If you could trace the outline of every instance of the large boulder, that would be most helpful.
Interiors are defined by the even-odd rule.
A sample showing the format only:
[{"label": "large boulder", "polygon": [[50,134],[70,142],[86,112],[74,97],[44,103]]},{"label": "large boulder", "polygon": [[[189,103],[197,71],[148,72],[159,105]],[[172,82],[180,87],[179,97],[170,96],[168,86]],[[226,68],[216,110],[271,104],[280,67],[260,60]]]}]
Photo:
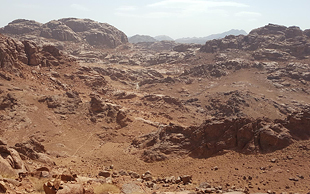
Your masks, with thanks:
[{"label": "large boulder", "polygon": [[17,174],[19,173],[23,173],[27,171],[24,163],[19,154],[15,149],[7,147],[6,145],[0,145],[0,174],[4,176],[8,176],[11,177],[19,175]]}]

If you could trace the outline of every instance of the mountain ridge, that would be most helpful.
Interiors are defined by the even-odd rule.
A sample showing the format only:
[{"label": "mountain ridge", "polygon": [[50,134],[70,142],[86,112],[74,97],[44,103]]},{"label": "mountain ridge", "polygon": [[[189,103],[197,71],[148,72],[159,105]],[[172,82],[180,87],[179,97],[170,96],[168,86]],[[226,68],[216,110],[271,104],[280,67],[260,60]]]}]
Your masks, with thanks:
[{"label": "mountain ridge", "polygon": [[212,34],[207,36],[201,37],[186,37],[175,39],[171,38],[170,36],[164,35],[160,35],[152,37],[153,36],[145,35],[139,35],[139,34],[129,37],[128,38],[130,43],[148,42],[165,41],[174,41],[177,43],[182,43],[193,44],[191,43],[198,44],[205,44],[206,41],[216,39],[224,38],[225,36],[232,35],[247,35],[247,32],[243,30],[233,29],[231,29],[231,30],[223,32],[224,33]]}]

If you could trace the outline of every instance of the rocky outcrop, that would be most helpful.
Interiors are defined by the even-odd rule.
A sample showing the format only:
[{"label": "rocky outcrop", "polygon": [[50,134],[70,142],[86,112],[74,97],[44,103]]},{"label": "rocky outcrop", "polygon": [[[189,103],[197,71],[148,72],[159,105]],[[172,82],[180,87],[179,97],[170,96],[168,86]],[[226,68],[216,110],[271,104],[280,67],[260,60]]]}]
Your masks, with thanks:
[{"label": "rocky outcrop", "polygon": [[297,62],[292,62],[283,67],[279,67],[272,69],[269,70],[268,73],[267,79],[280,82],[285,80],[285,78],[289,78],[299,80],[303,80],[310,81],[310,65]]},{"label": "rocky outcrop", "polygon": [[292,114],[284,120],[270,120],[265,118],[261,119],[253,119],[242,117],[231,119],[213,119],[207,120],[199,126],[183,127],[178,125],[170,124],[167,126],[161,126],[157,132],[145,135],[135,139],[131,145],[143,150],[141,157],[145,161],[149,162],[163,160],[170,156],[179,155],[188,155],[200,158],[209,157],[228,149],[233,149],[242,153],[269,152],[284,148],[292,143],[296,140],[302,140],[309,139],[310,134],[307,130],[310,125],[310,114],[308,109],[304,111]]},{"label": "rocky outcrop", "polygon": [[33,138],[31,138],[27,141],[22,143],[16,143],[14,147],[13,148],[18,151],[22,158],[23,159],[30,159],[34,160],[51,165],[53,165],[55,164],[51,159],[46,153],[45,147],[37,140]]},{"label": "rocky outcrop", "polygon": [[24,173],[27,171],[26,166],[21,158],[19,154],[15,149],[11,148],[10,148],[2,141],[1,140],[0,151],[0,172],[2,176],[4,176],[13,177],[18,175],[18,173]]},{"label": "rocky outcrop", "polygon": [[44,102],[46,103],[48,108],[52,108],[56,114],[76,114],[76,110],[78,109],[80,103],[82,102],[80,98],[78,93],[74,91],[69,91],[62,95],[46,96],[44,96],[39,99],[39,102]]},{"label": "rocky outcrop", "polygon": [[203,47],[201,47],[200,51],[210,53],[221,51],[228,49],[238,49],[248,51],[259,51],[254,54],[254,58],[258,59],[281,60],[285,60],[291,57],[302,57],[306,56],[310,54],[310,42],[309,37],[307,31],[303,32],[300,28],[295,26],[289,27],[282,26],[273,24],[269,24],[265,26],[257,29],[252,30],[248,35],[232,36],[227,36],[222,39],[208,41]]},{"label": "rocky outcrop", "polygon": [[29,41],[25,41],[21,42],[15,39],[4,36],[0,34],[0,70],[7,72],[14,73],[20,73],[19,69],[21,69],[23,65],[38,66],[36,65],[47,66],[57,66],[66,62],[72,61],[69,59],[60,54],[59,50],[53,46],[49,45],[45,46],[42,48],[38,47],[34,42]]},{"label": "rocky outcrop", "polygon": [[[110,48],[114,48],[120,45],[124,44],[128,42],[127,36],[116,28],[106,23],[100,23],[89,19],[67,18],[63,18],[65,19],[53,20],[45,24],[43,24],[30,20],[21,19],[15,20],[3,28],[0,32],[1,33],[9,35],[14,35],[15,37],[19,37],[23,39],[28,39],[28,35],[31,35],[35,37],[42,37],[48,39],[43,41],[49,42],[48,38],[60,41],[71,41],[75,42],[86,43],[92,46],[96,46]],[[38,42],[42,42],[42,40],[37,38]]]},{"label": "rocky outcrop", "polygon": [[113,26],[106,23],[100,23],[89,19],[67,18],[66,18],[58,20],[62,22],[70,28],[75,32],[82,38],[87,40],[86,41],[91,45],[98,46],[106,46],[110,48],[114,48],[120,45],[128,42],[127,36],[125,34],[114,27]]},{"label": "rocky outcrop", "polygon": [[128,125],[128,122],[132,122],[131,121],[128,117],[125,110],[119,105],[104,101],[99,95],[92,94],[90,103],[89,111],[92,117],[91,120],[95,122],[99,122],[102,117],[108,123],[117,123],[120,127],[124,127]]},{"label": "rocky outcrop", "polygon": [[43,28],[40,33],[40,36],[47,38],[52,38],[61,41],[79,41],[80,39],[80,37],[69,27],[60,21],[53,20],[47,23],[42,26]]},{"label": "rocky outcrop", "polygon": [[9,34],[17,34],[17,35],[30,33],[32,33],[30,34],[38,32],[37,33],[41,30],[42,26],[42,24],[33,20],[19,19],[18,19],[11,22],[0,31],[0,33]]}]

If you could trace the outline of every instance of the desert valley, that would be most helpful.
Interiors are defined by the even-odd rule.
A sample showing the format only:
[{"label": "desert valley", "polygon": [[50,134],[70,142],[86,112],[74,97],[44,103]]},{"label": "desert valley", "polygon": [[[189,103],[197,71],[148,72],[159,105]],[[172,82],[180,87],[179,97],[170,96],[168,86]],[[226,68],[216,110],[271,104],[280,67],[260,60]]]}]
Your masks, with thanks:
[{"label": "desert valley", "polygon": [[135,194],[140,193],[191,194],[214,193],[247,194],[251,193],[304,194],[310,192],[310,30],[303,30],[295,26],[290,27],[274,24],[256,28],[246,35],[228,35],[223,38],[210,40],[202,44],[186,44],[169,40],[146,42],[129,43],[127,35],[112,25],[87,19],[63,18],[43,24],[32,20],[17,19],[0,29],[0,192],[5,193],[87,194],[112,193]]}]

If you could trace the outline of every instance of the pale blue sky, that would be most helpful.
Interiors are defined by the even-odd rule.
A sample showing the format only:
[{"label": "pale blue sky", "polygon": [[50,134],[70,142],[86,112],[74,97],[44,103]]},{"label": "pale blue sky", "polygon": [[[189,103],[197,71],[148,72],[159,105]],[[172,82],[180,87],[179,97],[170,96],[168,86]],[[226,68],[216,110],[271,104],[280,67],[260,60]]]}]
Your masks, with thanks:
[{"label": "pale blue sky", "polygon": [[289,26],[295,25],[305,29],[310,28],[310,18],[309,14],[310,6],[310,0],[209,0],[116,0],[103,0],[99,1],[91,0],[86,1],[84,0],[51,0],[47,1],[43,0],[0,0],[1,5],[0,10],[1,15],[0,22],[0,28],[8,24],[11,20],[23,18],[34,20],[43,23],[56,19],[67,17],[88,18],[96,21],[108,23],[116,27],[124,32],[129,36],[137,34],[142,34],[154,36],[164,34],[173,38],[190,37],[201,37],[216,33],[220,33],[232,29],[243,29],[248,32],[255,28],[263,26],[269,23],[274,23]]}]

